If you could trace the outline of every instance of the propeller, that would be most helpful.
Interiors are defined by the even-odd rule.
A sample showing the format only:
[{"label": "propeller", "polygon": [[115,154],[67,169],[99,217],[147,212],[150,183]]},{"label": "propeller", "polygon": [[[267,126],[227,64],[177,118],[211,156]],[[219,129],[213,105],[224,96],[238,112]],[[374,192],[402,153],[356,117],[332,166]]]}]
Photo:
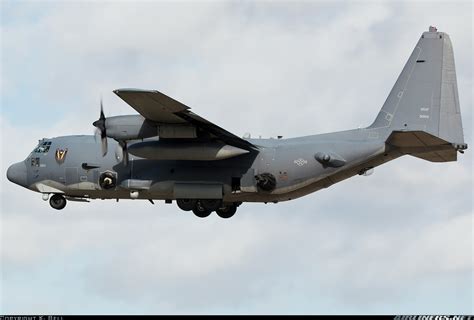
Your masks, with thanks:
[{"label": "propeller", "polygon": [[[103,157],[107,155],[108,149],[107,138],[106,123],[106,119],[103,108],[103,103],[101,98],[100,105],[100,115],[99,119],[92,123],[96,128],[96,136],[100,135],[101,139],[101,144]],[[127,149],[127,142],[122,140],[118,141],[122,149],[123,161],[124,166],[128,166],[129,156]]]},{"label": "propeller", "polygon": [[127,142],[125,141],[119,141],[119,143],[122,148],[122,155],[123,159],[122,160],[125,167],[128,165],[129,157],[129,156],[127,148]]},{"label": "propeller", "polygon": [[102,153],[104,157],[107,153],[108,149],[107,141],[106,128],[106,118],[103,109],[103,103],[101,98],[100,105],[100,115],[99,119],[94,122],[93,124],[97,129],[100,134],[101,138],[101,141]]}]

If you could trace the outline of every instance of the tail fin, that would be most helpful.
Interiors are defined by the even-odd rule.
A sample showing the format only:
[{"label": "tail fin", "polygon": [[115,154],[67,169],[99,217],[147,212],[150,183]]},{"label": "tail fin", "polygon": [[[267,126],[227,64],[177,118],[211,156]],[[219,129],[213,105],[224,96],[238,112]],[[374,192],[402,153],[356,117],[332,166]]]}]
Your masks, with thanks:
[{"label": "tail fin", "polygon": [[[377,117],[374,122],[369,128],[386,128],[389,136],[387,143],[393,143],[401,149],[403,145],[396,145],[395,140],[402,141],[406,148],[411,144],[417,144],[422,140],[409,142],[422,136],[430,136],[436,139],[430,139],[430,147],[423,152],[413,150],[412,155],[431,161],[451,161],[456,160],[456,150],[462,150],[468,148],[464,141],[457,86],[456,75],[452,45],[449,36],[445,33],[439,32],[432,26],[428,32],[424,32],[408,60]],[[444,156],[433,155],[436,151],[428,151],[428,149],[436,149],[436,144],[444,144],[443,153],[452,155]],[[422,132],[422,134],[415,134],[400,136],[396,140],[394,135],[408,132]],[[446,145],[450,145],[454,155],[446,149]]]}]

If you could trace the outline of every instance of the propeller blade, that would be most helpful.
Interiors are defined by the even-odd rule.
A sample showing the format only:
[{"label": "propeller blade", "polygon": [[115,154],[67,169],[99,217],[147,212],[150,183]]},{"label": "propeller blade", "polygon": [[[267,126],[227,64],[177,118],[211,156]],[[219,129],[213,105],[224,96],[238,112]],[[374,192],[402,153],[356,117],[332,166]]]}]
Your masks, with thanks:
[{"label": "propeller blade", "polygon": [[105,115],[103,109],[103,101],[101,97],[100,104],[100,118],[98,119],[103,120],[105,121]]},{"label": "propeller blade", "polygon": [[120,141],[120,145],[122,148],[122,155],[123,159],[122,159],[124,167],[128,166],[129,158],[129,156],[127,148],[127,142],[125,141]]},{"label": "propeller blade", "polygon": [[107,153],[108,149],[107,137],[102,137],[101,140],[101,145],[102,153],[103,157],[105,157]]},{"label": "propeller blade", "polygon": [[95,128],[94,133],[94,137],[96,144],[97,142],[97,138],[100,134],[100,130],[99,132],[98,128]]},{"label": "propeller blade", "polygon": [[100,115],[99,119],[94,122],[93,121],[93,126],[95,126],[96,127],[98,132],[100,132],[101,140],[101,145],[103,157],[107,154],[108,150],[107,138],[106,129],[106,118],[104,113],[103,104],[102,98],[101,97],[100,104]]},{"label": "propeller blade", "polygon": [[123,154],[123,164],[126,168],[128,166],[129,160],[129,155],[127,151],[126,150]]}]

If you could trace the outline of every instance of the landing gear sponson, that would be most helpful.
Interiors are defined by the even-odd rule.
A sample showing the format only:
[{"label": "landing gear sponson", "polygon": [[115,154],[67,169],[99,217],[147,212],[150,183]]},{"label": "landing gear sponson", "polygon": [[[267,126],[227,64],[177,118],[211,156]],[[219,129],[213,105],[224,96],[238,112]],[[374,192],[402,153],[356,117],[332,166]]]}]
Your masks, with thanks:
[{"label": "landing gear sponson", "polygon": [[[212,212],[216,212],[219,217],[226,219],[230,218],[236,213],[237,207],[241,204],[240,202],[230,203],[225,203],[218,199],[207,199],[203,200],[191,199],[177,199],[176,202],[179,208],[184,211],[192,211],[197,217],[204,218],[209,216]],[[63,195],[59,194],[53,194],[49,199],[50,206],[57,210],[61,210],[65,208],[67,203],[66,199]],[[47,197],[43,197],[44,200],[47,200]]]}]

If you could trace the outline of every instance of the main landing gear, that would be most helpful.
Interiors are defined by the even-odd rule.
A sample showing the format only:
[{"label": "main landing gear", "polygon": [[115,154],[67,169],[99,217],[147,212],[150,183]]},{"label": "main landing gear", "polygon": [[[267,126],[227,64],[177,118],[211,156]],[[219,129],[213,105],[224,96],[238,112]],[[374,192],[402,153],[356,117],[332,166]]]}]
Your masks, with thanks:
[{"label": "main landing gear", "polygon": [[226,219],[232,217],[236,212],[237,208],[240,203],[224,203],[219,199],[193,200],[195,199],[178,199],[177,204],[179,208],[185,211],[192,211],[197,217],[202,218],[208,217],[211,213],[215,211],[219,217]]}]

